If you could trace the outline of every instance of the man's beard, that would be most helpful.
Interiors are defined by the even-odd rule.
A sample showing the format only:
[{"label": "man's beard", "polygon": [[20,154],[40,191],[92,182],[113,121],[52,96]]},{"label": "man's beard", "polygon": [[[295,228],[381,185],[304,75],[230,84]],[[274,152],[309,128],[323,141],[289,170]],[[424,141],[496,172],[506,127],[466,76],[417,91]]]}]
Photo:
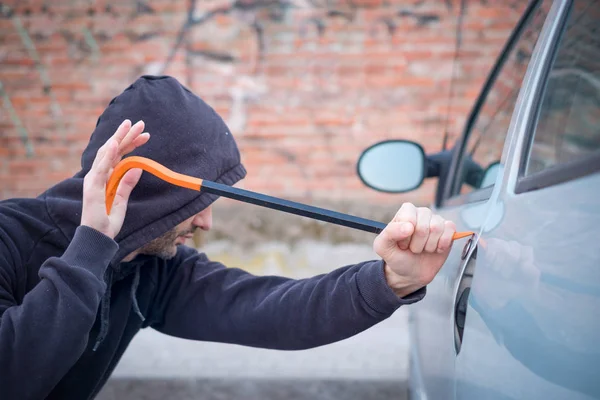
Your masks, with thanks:
[{"label": "man's beard", "polygon": [[159,237],[153,240],[142,247],[139,252],[140,254],[153,255],[166,260],[173,258],[177,252],[177,246],[175,241],[178,237],[193,233],[193,230],[178,231],[176,226]]}]

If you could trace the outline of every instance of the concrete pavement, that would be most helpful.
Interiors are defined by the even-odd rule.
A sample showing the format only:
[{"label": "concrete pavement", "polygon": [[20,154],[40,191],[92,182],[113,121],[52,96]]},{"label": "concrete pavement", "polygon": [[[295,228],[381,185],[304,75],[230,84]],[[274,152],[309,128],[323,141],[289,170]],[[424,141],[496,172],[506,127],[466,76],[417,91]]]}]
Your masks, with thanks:
[{"label": "concrete pavement", "polygon": [[406,387],[403,382],[385,381],[336,381],[296,380],[200,379],[178,380],[141,380],[118,379],[110,382],[98,398],[100,400],[140,399],[149,400],[167,399],[190,400],[231,400],[235,399],[252,400],[373,400],[406,400]]}]

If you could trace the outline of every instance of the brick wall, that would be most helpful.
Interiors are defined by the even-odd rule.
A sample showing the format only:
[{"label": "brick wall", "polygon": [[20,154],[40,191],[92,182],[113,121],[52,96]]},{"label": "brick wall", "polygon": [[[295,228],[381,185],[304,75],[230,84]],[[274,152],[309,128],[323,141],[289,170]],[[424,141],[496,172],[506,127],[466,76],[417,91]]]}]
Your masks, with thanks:
[{"label": "brick wall", "polygon": [[[489,69],[523,8],[525,2],[467,0],[462,10],[457,0],[365,0],[341,1],[309,0],[167,1],[159,0],[110,2],[21,0],[0,3],[0,78],[3,100],[0,117],[0,198],[36,195],[54,183],[74,173],[79,168],[79,158],[99,115],[110,100],[141,74],[168,74],[176,77],[216,108],[229,124],[239,144],[249,175],[240,187],[302,201],[389,205],[408,200],[422,203],[432,198],[433,181],[413,193],[401,195],[381,195],[362,185],[355,172],[361,150],[379,140],[395,138],[416,139],[429,151],[439,151],[446,123],[453,143]],[[455,41],[455,26],[461,12],[464,26],[452,106],[447,109]]]}]

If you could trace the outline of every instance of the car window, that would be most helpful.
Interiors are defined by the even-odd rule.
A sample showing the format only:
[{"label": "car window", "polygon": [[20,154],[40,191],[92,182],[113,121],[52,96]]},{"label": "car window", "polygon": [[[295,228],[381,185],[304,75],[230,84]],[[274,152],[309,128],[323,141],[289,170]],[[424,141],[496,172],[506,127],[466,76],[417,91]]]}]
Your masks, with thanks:
[{"label": "car window", "polygon": [[496,167],[501,160],[504,144],[515,105],[522,83],[525,74],[548,11],[551,6],[551,0],[543,2],[534,10],[522,29],[512,48],[508,51],[505,61],[488,91],[484,101],[472,124],[472,128],[466,133],[467,137],[459,165],[457,179],[454,183],[453,193],[457,195],[468,193],[474,190],[493,186],[495,179],[494,173],[498,171]]},{"label": "car window", "polygon": [[539,117],[524,174],[528,176],[560,165],[564,165],[583,158],[600,150],[600,0],[576,0],[560,42],[555,61],[549,74],[539,113]]}]

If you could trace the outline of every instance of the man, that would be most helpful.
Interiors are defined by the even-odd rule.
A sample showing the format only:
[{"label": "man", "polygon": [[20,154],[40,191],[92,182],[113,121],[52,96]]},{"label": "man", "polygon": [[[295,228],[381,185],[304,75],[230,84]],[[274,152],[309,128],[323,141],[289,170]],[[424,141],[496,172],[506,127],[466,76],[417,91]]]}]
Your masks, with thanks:
[{"label": "man", "polygon": [[0,202],[0,397],[4,399],[90,399],[99,392],[135,334],[145,327],[182,338],[287,350],[312,348],[348,338],[391,316],[401,306],[419,301],[449,253],[455,226],[427,209],[404,204],[390,223],[374,242],[374,249],[381,259],[340,267],[327,274],[299,280],[270,276],[256,276],[212,261],[183,243],[195,229],[211,229],[211,206],[216,196],[174,186],[139,170],[130,170],[122,180],[110,216],[105,213],[104,189],[113,167],[127,154],[148,157],[175,171],[232,186],[246,175],[233,135],[214,110],[173,78],[143,76],[113,100],[101,116],[82,156],[82,170],[33,199],[11,199]]}]

